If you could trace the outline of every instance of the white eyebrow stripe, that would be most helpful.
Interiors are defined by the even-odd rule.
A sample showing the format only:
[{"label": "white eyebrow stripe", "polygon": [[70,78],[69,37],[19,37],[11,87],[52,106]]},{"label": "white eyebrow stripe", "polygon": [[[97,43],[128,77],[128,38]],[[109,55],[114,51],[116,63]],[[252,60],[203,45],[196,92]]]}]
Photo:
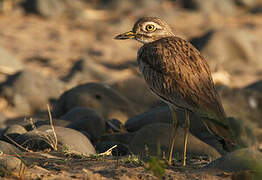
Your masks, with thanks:
[{"label": "white eyebrow stripe", "polygon": [[162,29],[162,27],[156,23],[154,22],[146,22],[143,24],[144,28],[148,25],[153,25],[158,29]]}]

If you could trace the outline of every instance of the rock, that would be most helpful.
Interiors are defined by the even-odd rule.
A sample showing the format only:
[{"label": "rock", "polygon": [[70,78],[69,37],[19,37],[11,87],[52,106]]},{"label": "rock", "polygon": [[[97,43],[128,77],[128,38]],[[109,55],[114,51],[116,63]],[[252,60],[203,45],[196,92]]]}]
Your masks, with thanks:
[{"label": "rock", "polygon": [[258,151],[255,147],[249,147],[251,148],[246,148],[237,150],[227,154],[214,161],[207,165],[207,168],[210,168],[221,169],[225,171],[233,172],[246,171],[248,170],[254,172],[260,172],[261,174],[262,166],[262,153]]},{"label": "rock", "polygon": [[[162,107],[159,107],[151,109],[145,112],[132,117],[127,120],[125,124],[125,128],[130,132],[133,132],[138,130],[147,125],[155,123],[167,123],[171,124],[173,122],[170,111],[167,105]],[[179,113],[178,118],[180,120],[182,120],[181,113]]]},{"label": "rock", "polygon": [[[134,116],[127,120],[125,127],[128,131],[133,132],[138,130],[144,127],[144,126],[156,123],[167,123],[171,124],[173,121],[170,111],[167,105],[162,107],[159,107],[151,109],[148,111],[143,113],[136,116]],[[222,145],[219,141],[217,137],[210,133],[206,128],[202,121],[194,114],[190,114],[190,132],[197,137],[206,143],[214,147],[218,151],[222,154],[226,152],[223,149]],[[176,110],[176,115],[180,125],[182,127],[185,121],[185,115],[184,110]]]},{"label": "rock", "polygon": [[132,139],[135,135],[135,133],[113,133],[115,134],[110,134],[104,135],[101,139],[102,142],[106,141],[109,142],[117,142],[122,144],[127,145],[131,142]]},{"label": "rock", "polygon": [[261,125],[260,121],[262,116],[262,95],[254,90],[246,89],[240,89],[234,88],[222,87],[217,89],[221,97],[223,106],[226,112],[228,117],[235,117],[229,119],[232,128],[237,138],[238,143],[243,147],[247,147],[255,144],[257,139],[259,140],[260,135],[261,135],[260,131]]},{"label": "rock", "polygon": [[215,12],[220,13],[224,15],[232,15],[236,13],[236,8],[233,0],[218,0],[220,1],[214,0],[206,0],[204,4],[201,0],[182,0],[182,3],[183,7],[188,8],[186,9],[197,10],[206,13],[213,13]]},{"label": "rock", "polygon": [[83,131],[88,133],[91,137],[91,141],[95,141],[101,137],[105,132],[105,121],[100,114],[99,114],[95,111],[94,110],[82,107],[76,107],[64,115],[59,118],[72,122],[66,126],[66,127],[74,129],[79,131]]},{"label": "rock", "polygon": [[0,141],[0,152],[1,152],[8,155],[21,155],[22,153],[20,150],[13,145],[8,143],[4,141]]},{"label": "rock", "polygon": [[15,140],[14,139],[17,137],[22,134],[26,133],[27,131],[23,126],[19,125],[12,125],[8,127],[7,127],[4,132],[2,136],[3,136],[2,139],[4,139],[6,141],[12,143],[10,144],[14,143],[9,139]]},{"label": "rock", "polygon": [[[67,127],[71,122],[66,120],[60,119],[55,118],[54,120],[53,118],[53,124],[56,126]],[[34,124],[35,127],[39,127],[43,125],[50,125],[50,123],[51,123],[49,119],[41,119],[43,120],[37,119],[35,123]],[[34,128],[31,124],[27,124],[26,127],[27,130],[33,130]]]},{"label": "rock", "polygon": [[244,122],[243,121],[236,118],[231,117],[229,118],[228,119],[231,126],[231,128],[234,134],[235,140],[237,144],[234,148],[237,149],[251,146],[256,144],[257,142],[257,138],[258,134],[253,130],[255,129],[251,127],[252,123]]},{"label": "rock", "polygon": [[65,11],[65,7],[64,0],[55,0],[57,1],[49,0],[42,1],[40,0],[26,0],[25,2],[24,0],[23,7],[24,7],[26,12],[29,13],[35,13],[45,17],[58,17],[63,15]]},{"label": "rock", "polygon": [[115,89],[126,97],[132,102],[136,105],[136,111],[137,113],[141,113],[148,109],[150,107],[155,106],[160,104],[164,104],[162,101],[153,94],[150,91],[146,84],[144,79],[142,77],[134,76],[134,75],[126,79],[119,81],[116,82],[112,84],[112,88]]},{"label": "rock", "polygon": [[32,130],[34,131],[29,131],[19,136],[15,139],[15,142],[20,145],[24,148],[34,151],[43,151],[49,149],[54,149],[55,145],[54,135],[48,132],[43,132],[36,130]]},{"label": "rock", "polygon": [[0,128],[5,128],[6,127],[6,123],[5,125],[7,118],[4,114],[0,112]]},{"label": "rock", "polygon": [[[171,142],[172,124],[156,123],[144,127],[138,131],[136,133],[129,145],[131,152],[142,157],[150,155],[152,156],[156,156],[158,151],[158,146],[160,149],[160,155],[165,152],[165,155],[168,155],[170,142]],[[191,134],[189,136],[187,148],[187,152],[188,156],[206,156],[210,157],[214,159],[220,157],[220,154],[212,147],[203,142]],[[177,134],[175,140],[175,148],[174,153],[183,155],[184,139],[184,130],[178,128]]]},{"label": "rock", "polygon": [[260,44],[260,40],[254,35],[250,29],[244,28],[241,29],[237,28],[228,28],[224,29],[219,29],[208,32],[201,37],[197,38],[191,40],[192,44],[199,48],[203,56],[207,57],[207,61],[208,61],[213,71],[217,67],[222,66],[224,70],[230,73],[234,73],[252,70],[253,72],[253,68],[260,69],[262,68],[262,64],[259,59],[262,55],[262,47],[258,44]]},{"label": "rock", "polygon": [[109,0],[101,0],[96,6],[97,8],[101,8],[103,9],[116,11],[121,12],[136,9],[141,9],[159,6],[161,5],[161,0],[137,0],[129,1],[113,0],[107,1]]},{"label": "rock", "polygon": [[0,72],[6,74],[12,74],[23,69],[23,66],[21,62],[15,57],[6,50],[1,47],[0,48]]},{"label": "rock", "polygon": [[257,4],[257,0],[235,0],[235,3],[240,6],[246,7],[250,7],[248,8],[253,7]]},{"label": "rock", "polygon": [[[88,59],[81,59],[75,63],[68,74],[64,77],[63,76],[63,80],[72,86],[72,87],[77,85],[82,84],[89,82],[100,82],[108,84],[111,84],[120,81],[126,77],[128,77],[132,75],[132,70],[131,70],[127,68],[123,70],[115,69],[106,66],[106,65],[99,63],[96,61]],[[95,53],[99,53],[100,51],[98,52],[92,52]]]},{"label": "rock", "polygon": [[262,127],[260,122],[262,115],[262,94],[256,91],[248,89],[240,89],[234,88],[232,89],[230,88],[225,87],[221,89],[217,89],[221,97],[224,108],[227,113],[228,116],[236,117],[238,119],[242,120],[245,125],[245,121],[250,121],[256,124],[260,127]]},{"label": "rock", "polygon": [[[81,154],[91,155],[96,153],[94,148],[92,144],[90,142],[88,138],[78,131],[68,128],[61,127],[57,126],[54,127],[55,130],[58,142],[58,150],[72,152],[72,153]],[[51,127],[47,125],[42,125],[44,126],[40,126],[37,130],[30,131],[18,137],[16,140],[18,143],[35,151],[42,150],[56,146],[55,145],[55,141],[54,134]]]},{"label": "rock", "polygon": [[87,84],[80,85],[69,90],[63,93],[58,100],[54,112],[54,117],[59,117],[63,115],[72,109],[76,107],[84,107],[94,109],[99,113],[102,114],[105,119],[117,119],[124,123],[134,112],[132,105],[127,99],[117,92],[106,85],[97,83],[85,83]]},{"label": "rock", "polygon": [[254,90],[258,92],[262,92],[262,80],[258,80],[260,81],[257,81],[245,87],[244,89],[249,89]]},{"label": "rock", "polygon": [[37,111],[46,110],[46,104],[50,103],[50,100],[57,98],[63,90],[64,86],[61,81],[53,77],[49,78],[45,77],[37,72],[28,69],[17,73],[13,75],[10,75],[4,83],[0,84],[0,96],[4,98],[8,103],[8,108],[9,108],[17,113],[17,115],[23,115],[21,116],[28,115]]},{"label": "rock", "polygon": [[123,131],[124,127],[124,126],[119,120],[115,119],[110,119],[112,120],[107,120],[106,123],[106,132],[109,133],[119,132]]},{"label": "rock", "polygon": [[25,168],[25,166],[23,162],[18,158],[13,156],[7,155],[6,156],[5,154],[0,156],[0,172],[1,176],[16,175],[16,177],[18,177],[20,172]]},{"label": "rock", "polygon": [[255,14],[261,14],[262,12],[262,4],[261,4],[259,5],[258,5],[254,7],[250,10],[250,13]]},{"label": "rock", "polygon": [[130,152],[127,146],[118,142],[108,141],[104,141],[96,145],[96,150],[100,153],[106,152],[109,149],[116,145],[118,146],[112,150],[112,155],[115,156],[125,156],[130,154]]}]

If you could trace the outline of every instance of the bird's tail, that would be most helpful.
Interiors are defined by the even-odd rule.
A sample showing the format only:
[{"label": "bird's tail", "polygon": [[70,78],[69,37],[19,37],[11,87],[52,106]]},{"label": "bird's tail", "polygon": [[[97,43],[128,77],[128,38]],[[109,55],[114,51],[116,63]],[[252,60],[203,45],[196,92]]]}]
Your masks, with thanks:
[{"label": "bird's tail", "polygon": [[213,119],[205,117],[203,120],[204,123],[209,132],[221,138],[221,142],[223,143],[224,147],[227,151],[232,151],[236,145],[236,139],[232,130],[229,121],[228,123],[228,118],[220,119],[219,120],[212,118]]}]

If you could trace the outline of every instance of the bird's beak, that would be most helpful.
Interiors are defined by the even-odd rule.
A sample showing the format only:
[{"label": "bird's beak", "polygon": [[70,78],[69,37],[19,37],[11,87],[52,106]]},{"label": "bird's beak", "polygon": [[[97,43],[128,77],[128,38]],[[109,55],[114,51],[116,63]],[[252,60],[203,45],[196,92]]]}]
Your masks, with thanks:
[{"label": "bird's beak", "polygon": [[134,39],[136,34],[134,32],[130,31],[128,32],[126,32],[122,34],[117,35],[114,39],[121,40],[130,39]]}]

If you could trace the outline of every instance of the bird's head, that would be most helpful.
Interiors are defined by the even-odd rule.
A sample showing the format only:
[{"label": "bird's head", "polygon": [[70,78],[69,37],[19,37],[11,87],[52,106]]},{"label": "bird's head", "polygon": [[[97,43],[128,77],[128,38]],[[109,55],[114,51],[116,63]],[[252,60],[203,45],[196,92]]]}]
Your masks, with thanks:
[{"label": "bird's head", "polygon": [[149,43],[157,40],[163,38],[173,36],[172,30],[166,22],[159,18],[155,17],[145,17],[140,19],[134,24],[134,25],[132,30],[116,36],[115,39],[120,40],[130,39],[134,39],[145,44],[145,43]]}]

